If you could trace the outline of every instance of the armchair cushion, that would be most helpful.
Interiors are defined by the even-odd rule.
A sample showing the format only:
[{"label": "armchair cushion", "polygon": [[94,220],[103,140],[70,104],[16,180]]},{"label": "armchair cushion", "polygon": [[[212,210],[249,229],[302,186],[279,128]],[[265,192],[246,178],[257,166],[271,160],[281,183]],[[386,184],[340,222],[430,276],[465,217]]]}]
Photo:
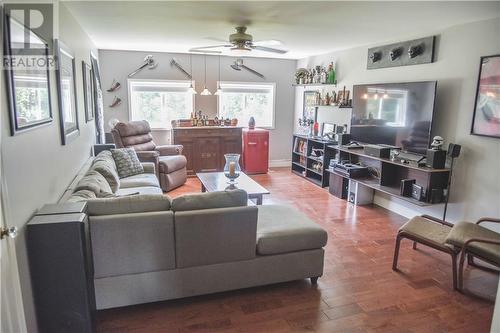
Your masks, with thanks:
[{"label": "armchair cushion", "polygon": [[156,146],[155,150],[159,152],[161,156],[175,155],[179,155],[182,153],[183,147],[182,145],[164,145],[160,146]]},{"label": "armchair cushion", "polygon": [[133,148],[122,148],[120,149],[112,149],[111,152],[116,164],[117,170],[120,178],[123,178],[135,175],[144,173],[143,167],[138,158],[137,154]]},{"label": "armchair cushion", "polygon": [[159,169],[160,173],[171,173],[178,170],[182,169],[186,167],[187,161],[186,157],[182,155],[176,155],[172,156],[160,156],[159,159]]},{"label": "armchair cushion", "polygon": [[[453,227],[447,237],[446,242],[458,247],[462,247],[468,239],[479,238],[487,239],[500,242],[500,234],[494,231],[473,223],[465,222],[458,222]],[[467,246],[468,252],[481,256],[500,265],[500,245],[476,242],[472,242]]]},{"label": "armchair cushion", "polygon": [[207,193],[201,193],[185,195],[176,198],[172,200],[172,210],[177,212],[182,211],[198,210],[220,208],[247,206],[248,202],[248,194],[243,190],[233,190],[229,191],[223,191]]},{"label": "armchair cushion", "polygon": [[116,167],[111,151],[107,150],[98,154],[94,159],[92,165],[90,169],[99,172],[107,181],[111,188],[113,192],[117,191],[120,185],[120,181]]}]

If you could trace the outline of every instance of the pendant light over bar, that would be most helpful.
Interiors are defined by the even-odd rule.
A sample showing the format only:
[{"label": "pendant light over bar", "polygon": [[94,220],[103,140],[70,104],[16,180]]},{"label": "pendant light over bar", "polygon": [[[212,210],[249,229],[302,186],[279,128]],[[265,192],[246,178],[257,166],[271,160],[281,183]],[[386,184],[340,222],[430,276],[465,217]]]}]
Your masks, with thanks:
[{"label": "pendant light over bar", "polygon": [[190,71],[191,77],[190,86],[188,90],[191,94],[196,95],[197,93],[193,86],[193,78],[192,61],[192,54],[190,54]]},{"label": "pendant light over bar", "polygon": [[221,76],[221,57],[219,54],[218,59],[218,78],[217,89],[214,95],[220,95],[222,94],[222,90],[220,86]]},{"label": "pendant light over bar", "polygon": [[208,96],[213,94],[207,89],[206,84],[206,68],[207,70],[206,61],[206,55],[205,53],[204,58],[205,71],[204,80],[204,88],[200,95],[204,96]]}]

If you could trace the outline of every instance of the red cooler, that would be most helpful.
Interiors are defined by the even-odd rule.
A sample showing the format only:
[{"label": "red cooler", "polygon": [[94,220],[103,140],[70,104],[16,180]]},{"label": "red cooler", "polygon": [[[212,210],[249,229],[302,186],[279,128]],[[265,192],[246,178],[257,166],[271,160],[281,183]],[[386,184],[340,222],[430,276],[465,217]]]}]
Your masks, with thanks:
[{"label": "red cooler", "polygon": [[269,131],[262,129],[251,129],[245,128],[243,131],[243,143],[242,156],[243,170],[248,174],[268,173],[269,154]]}]

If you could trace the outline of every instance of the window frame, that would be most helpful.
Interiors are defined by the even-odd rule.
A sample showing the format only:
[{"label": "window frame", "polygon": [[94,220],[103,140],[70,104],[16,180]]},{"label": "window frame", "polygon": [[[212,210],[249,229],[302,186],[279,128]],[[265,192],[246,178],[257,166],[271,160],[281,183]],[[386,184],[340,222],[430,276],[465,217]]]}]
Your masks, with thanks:
[{"label": "window frame", "polygon": [[[129,122],[134,120],[132,116],[133,115],[132,108],[132,90],[131,83],[137,82],[148,83],[179,83],[186,84],[188,90],[192,83],[194,87],[195,82],[190,80],[175,80],[153,79],[141,79],[127,78],[128,100],[128,112]],[[168,127],[151,127],[152,130],[159,131],[169,131],[172,129],[171,124],[167,124]],[[195,96],[193,93],[192,98],[192,107],[191,114],[195,109]]]},{"label": "window frame", "polygon": [[[273,97],[272,108],[272,126],[257,126],[260,128],[271,130],[277,129],[276,128],[276,82],[259,82],[237,81],[217,81],[218,85],[223,91],[223,85],[226,84],[254,86],[272,86],[272,93]],[[220,117],[221,115],[221,100],[223,93],[217,96],[217,116]],[[246,126],[246,124],[239,124],[239,126]]]}]

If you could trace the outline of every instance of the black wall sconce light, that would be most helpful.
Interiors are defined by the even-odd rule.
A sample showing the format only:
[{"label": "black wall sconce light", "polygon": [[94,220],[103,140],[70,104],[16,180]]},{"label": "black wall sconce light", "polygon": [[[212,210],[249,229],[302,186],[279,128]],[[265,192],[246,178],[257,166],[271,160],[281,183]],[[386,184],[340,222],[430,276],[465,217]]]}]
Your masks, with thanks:
[{"label": "black wall sconce light", "polygon": [[381,52],[374,52],[370,54],[369,57],[372,63],[374,63],[380,60],[381,58]]},{"label": "black wall sconce light", "polygon": [[394,61],[400,57],[402,53],[402,49],[401,47],[397,47],[392,49],[389,54],[389,57],[391,61]]},{"label": "black wall sconce light", "polygon": [[424,50],[424,46],[423,44],[419,44],[417,45],[413,45],[409,47],[408,52],[408,56],[412,59],[422,54]]}]

